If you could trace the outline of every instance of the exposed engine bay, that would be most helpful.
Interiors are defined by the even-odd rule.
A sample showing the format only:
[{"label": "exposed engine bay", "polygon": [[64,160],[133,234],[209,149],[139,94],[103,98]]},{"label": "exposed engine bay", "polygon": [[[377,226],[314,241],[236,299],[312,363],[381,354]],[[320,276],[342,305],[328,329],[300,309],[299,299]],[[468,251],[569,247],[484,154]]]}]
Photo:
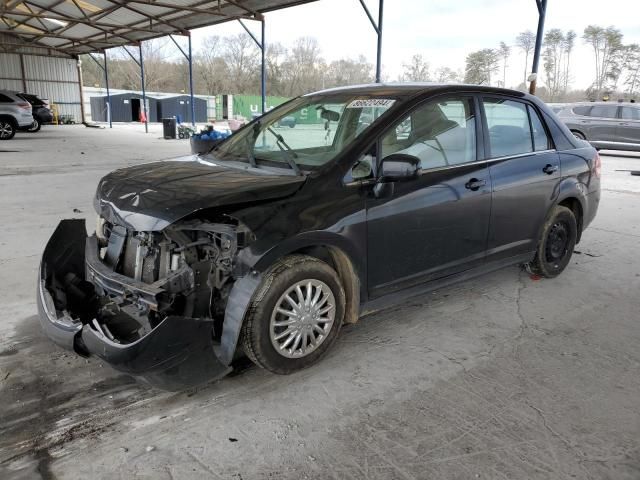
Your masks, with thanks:
[{"label": "exposed engine bay", "polygon": [[[251,233],[234,219],[224,216],[219,223],[192,220],[179,222],[158,232],[136,232],[119,225],[114,225],[99,217],[95,236],[87,238],[85,253],[86,259],[86,277],[70,272],[62,279],[55,279],[51,289],[57,310],[72,311],[72,315],[114,343],[129,344],[143,338],[165,319],[171,316],[213,320],[213,336],[219,338],[227,299],[233,280],[234,260],[237,252],[251,242]],[[74,309],[73,304],[84,307]]]}]

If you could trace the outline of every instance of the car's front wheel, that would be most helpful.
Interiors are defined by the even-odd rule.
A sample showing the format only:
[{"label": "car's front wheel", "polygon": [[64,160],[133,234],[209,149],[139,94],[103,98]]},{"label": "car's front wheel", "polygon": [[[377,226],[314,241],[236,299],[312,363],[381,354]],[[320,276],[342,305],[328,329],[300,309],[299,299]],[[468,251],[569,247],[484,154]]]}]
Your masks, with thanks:
[{"label": "car's front wheel", "polygon": [[16,127],[10,120],[6,119],[0,119],[0,140],[8,140],[12,139],[15,135],[16,131]]},{"label": "car's front wheel", "polygon": [[328,264],[313,257],[301,255],[292,255],[283,258],[274,264],[265,275],[264,279],[255,296],[245,319],[242,334],[244,350],[252,361],[263,368],[278,374],[288,374],[309,366],[318,361],[329,349],[336,339],[343,320],[345,308],[345,294],[337,273]]},{"label": "car's front wheel", "polygon": [[553,278],[560,274],[566,267],[571,259],[577,238],[577,222],[574,214],[571,209],[563,206],[556,206],[551,212],[544,225],[538,244],[536,255],[531,267],[534,272],[548,278]]}]

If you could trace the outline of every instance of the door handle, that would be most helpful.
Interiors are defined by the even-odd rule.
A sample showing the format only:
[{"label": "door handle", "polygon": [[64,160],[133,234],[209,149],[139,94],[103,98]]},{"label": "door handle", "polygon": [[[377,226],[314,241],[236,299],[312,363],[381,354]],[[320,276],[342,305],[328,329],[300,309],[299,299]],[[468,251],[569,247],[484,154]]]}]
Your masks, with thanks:
[{"label": "door handle", "polygon": [[619,125],[624,126],[626,126],[630,124],[626,122],[622,122],[620,123],[619,124]]},{"label": "door handle", "polygon": [[542,170],[545,173],[549,175],[553,174],[554,172],[558,171],[559,167],[556,165],[547,164]]},{"label": "door handle", "polygon": [[473,191],[477,191],[480,187],[482,187],[486,185],[486,181],[484,180],[480,180],[476,178],[472,178],[466,183],[465,184],[465,188]]}]

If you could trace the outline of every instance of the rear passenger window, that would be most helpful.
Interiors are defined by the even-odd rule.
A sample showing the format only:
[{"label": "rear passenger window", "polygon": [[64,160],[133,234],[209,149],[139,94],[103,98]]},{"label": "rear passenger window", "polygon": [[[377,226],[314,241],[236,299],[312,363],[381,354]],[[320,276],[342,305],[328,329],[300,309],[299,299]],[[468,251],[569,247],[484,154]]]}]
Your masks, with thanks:
[{"label": "rear passenger window", "polygon": [[577,115],[584,115],[582,116],[588,115],[590,110],[593,106],[578,106],[572,108],[573,113]]},{"label": "rear passenger window", "polygon": [[640,120],[640,108],[630,107],[622,107],[621,114],[622,119],[631,120]]},{"label": "rear passenger window", "polygon": [[534,151],[542,151],[551,148],[551,144],[548,137],[541,120],[537,112],[531,106],[527,106],[530,118],[534,147]]},{"label": "rear passenger window", "polygon": [[589,115],[593,117],[606,118],[616,118],[617,111],[618,105],[596,105],[591,108]]},{"label": "rear passenger window", "polygon": [[441,99],[428,102],[415,110],[384,135],[381,141],[382,159],[394,153],[402,153],[412,155],[420,159],[420,169],[429,169],[472,162],[476,160],[476,140],[475,117],[472,98],[464,98]]},{"label": "rear passenger window", "polygon": [[7,103],[13,103],[13,100],[9,97],[5,95],[1,94],[0,95],[0,102]]},{"label": "rear passenger window", "polygon": [[503,99],[489,99],[485,98],[483,102],[489,134],[491,157],[500,157],[528,153],[533,151],[532,137],[526,105],[515,101]]}]

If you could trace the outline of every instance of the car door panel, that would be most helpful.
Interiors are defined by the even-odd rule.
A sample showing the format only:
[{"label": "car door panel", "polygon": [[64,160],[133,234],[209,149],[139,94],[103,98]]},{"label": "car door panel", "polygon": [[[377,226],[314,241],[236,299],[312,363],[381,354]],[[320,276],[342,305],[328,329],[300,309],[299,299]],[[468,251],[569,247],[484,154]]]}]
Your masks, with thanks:
[{"label": "car door panel", "polygon": [[418,178],[393,184],[393,192],[379,199],[372,193],[367,199],[368,277],[370,296],[375,297],[422,282],[459,272],[484,262],[491,204],[491,181],[486,163],[477,160],[476,132],[480,130],[473,97],[469,95],[459,98],[445,98],[428,102],[410,115],[410,122],[403,120],[393,134],[389,132],[380,139],[381,158],[396,152],[419,157],[422,170]]},{"label": "car door panel", "polygon": [[558,193],[556,188],[561,175],[560,169],[549,173],[544,172],[548,165],[559,166],[558,154],[554,151],[546,151],[496,160],[490,163],[490,170],[493,183],[493,202],[487,254],[494,259],[504,258],[535,250],[540,228],[544,222],[545,216],[553,204]]},{"label": "car door panel", "polygon": [[488,163],[492,182],[492,205],[488,240],[487,261],[498,260],[534,251],[536,247],[539,233],[548,212],[557,197],[557,186],[561,177],[560,160],[539,114],[530,104],[512,99],[486,96],[483,100],[483,118],[487,134],[486,138],[487,154],[491,159]]},{"label": "car door panel", "polygon": [[[424,173],[415,181],[396,183],[392,198],[380,200],[371,197],[367,201],[367,212],[369,246],[368,253],[369,275],[373,296],[383,293],[381,289],[391,290],[451,274],[478,265],[484,259],[491,201],[489,173],[486,164],[474,164],[465,166]],[[485,181],[485,186],[474,191],[464,186],[474,179]]]},{"label": "car door panel", "polygon": [[616,141],[621,143],[640,144],[640,108],[637,107],[623,106],[621,112],[621,118],[617,127],[616,134]]}]

